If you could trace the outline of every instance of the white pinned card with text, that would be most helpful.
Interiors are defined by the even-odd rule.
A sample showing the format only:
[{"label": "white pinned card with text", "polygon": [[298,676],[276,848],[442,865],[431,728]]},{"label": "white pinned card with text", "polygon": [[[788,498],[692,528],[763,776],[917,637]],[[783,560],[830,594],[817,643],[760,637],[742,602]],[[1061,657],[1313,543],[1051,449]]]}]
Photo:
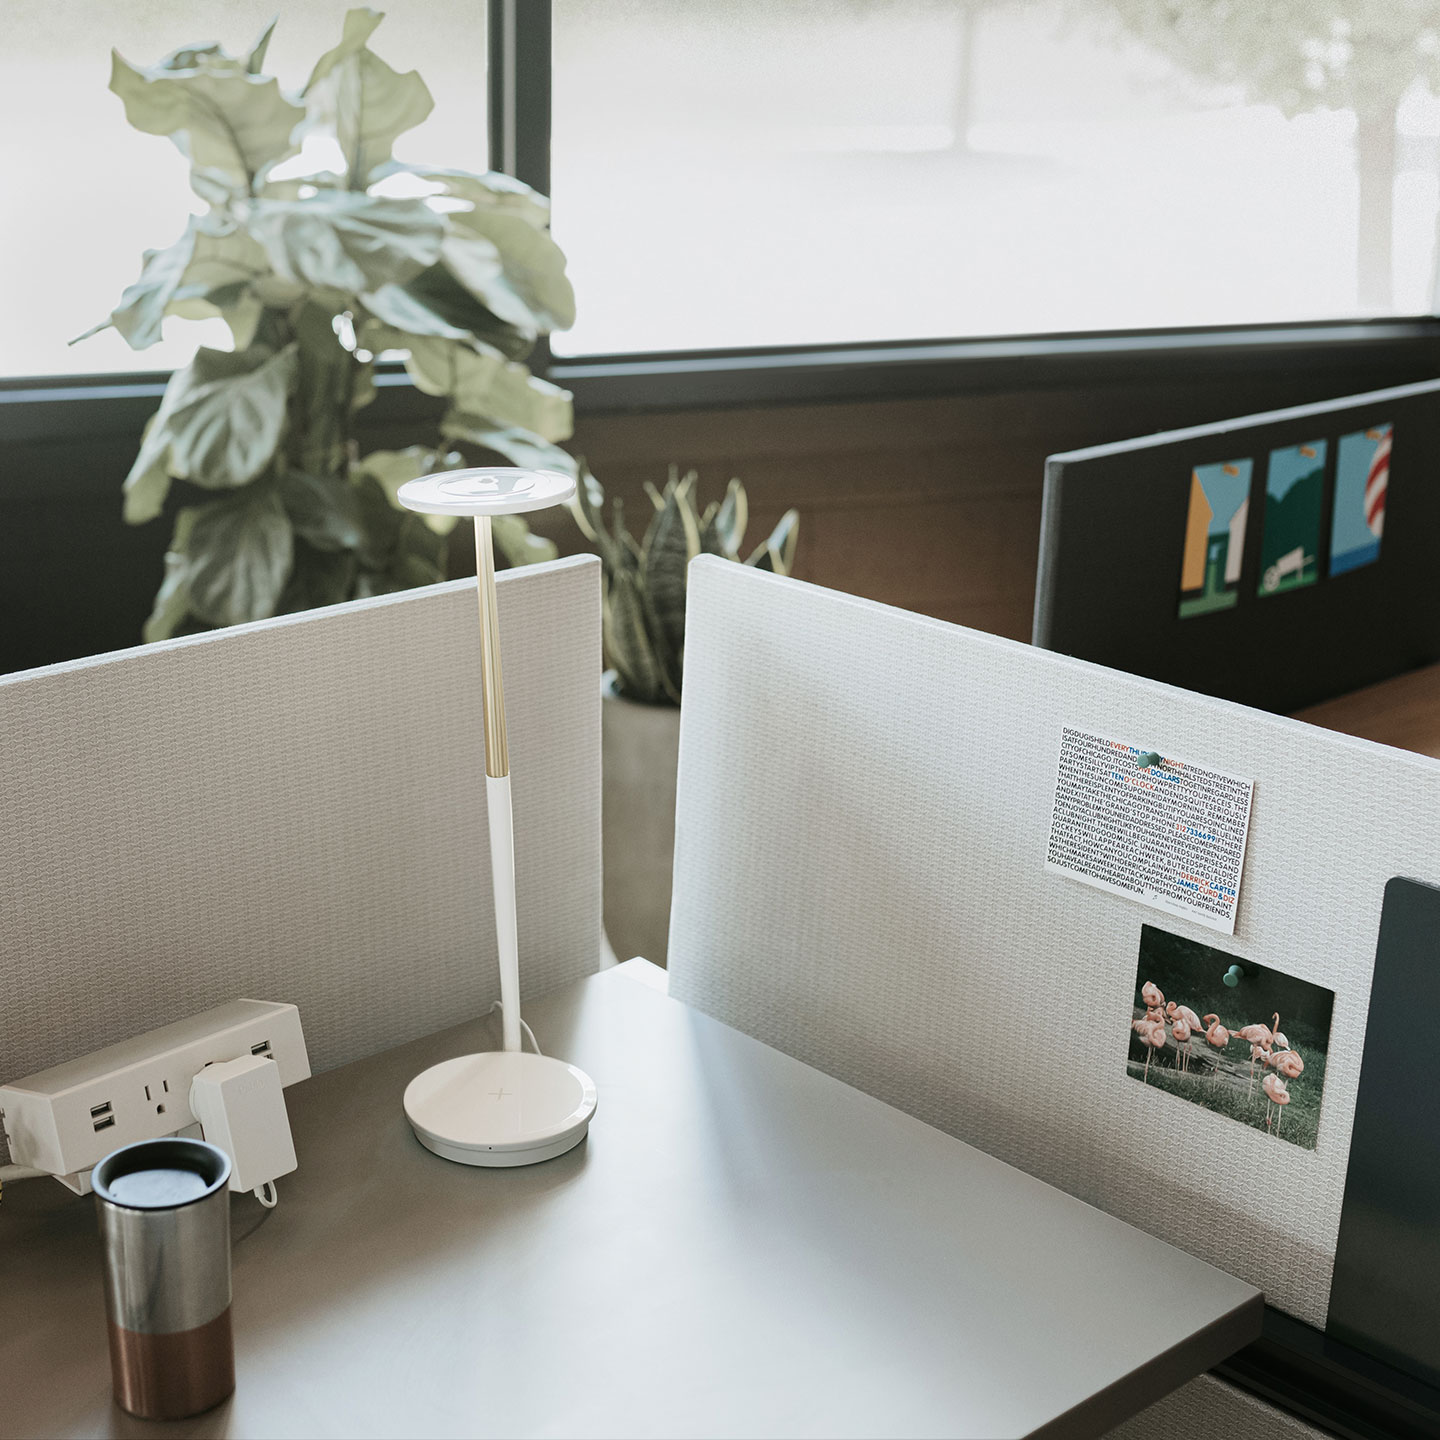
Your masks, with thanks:
[{"label": "white pinned card with text", "polygon": [[1045,869],[1062,874],[1227,934],[1234,933],[1254,782],[1119,741],[1063,727]]}]

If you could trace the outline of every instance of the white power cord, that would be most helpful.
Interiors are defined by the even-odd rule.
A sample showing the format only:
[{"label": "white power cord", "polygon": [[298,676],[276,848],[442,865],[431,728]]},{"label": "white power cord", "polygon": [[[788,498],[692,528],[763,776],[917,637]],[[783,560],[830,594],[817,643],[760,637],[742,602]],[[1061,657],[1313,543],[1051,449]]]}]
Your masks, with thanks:
[{"label": "white power cord", "polygon": [[268,1210],[274,1209],[278,1202],[278,1194],[274,1180],[268,1180],[252,1192],[262,1205]]},{"label": "white power cord", "polygon": [[[527,1022],[522,1017],[519,1022],[521,1030],[528,1039],[533,1050],[536,1055],[543,1055],[533,1032]],[[504,1006],[502,1001],[496,1000],[486,1014],[492,1014],[499,1010],[503,1013]]]}]

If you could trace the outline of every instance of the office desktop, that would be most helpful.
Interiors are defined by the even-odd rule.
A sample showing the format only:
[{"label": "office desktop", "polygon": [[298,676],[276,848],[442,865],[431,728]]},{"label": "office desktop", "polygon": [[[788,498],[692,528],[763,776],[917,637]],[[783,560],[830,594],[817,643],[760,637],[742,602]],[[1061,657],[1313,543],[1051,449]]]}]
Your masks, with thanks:
[{"label": "office desktop", "polygon": [[[452,878],[405,866],[406,842],[444,842],[484,879],[484,830],[444,756],[481,734],[474,670],[434,663],[473,623],[468,585],[367,602],[0,682],[9,715],[46,743],[6,756],[11,793],[48,799],[19,809],[24,854],[125,852],[104,948],[75,967],[76,934],[101,926],[44,864],[20,865],[18,941],[38,957],[4,1016],[4,1052],[25,1070],[130,1031],[133,1012],[261,986],[300,1005],[316,1076],[288,1091],[298,1164],[273,1215],[236,1208],[236,1396],[173,1434],[1107,1434],[1188,1383],[1226,1414],[1273,1413],[1207,1372],[1262,1339],[1262,1301],[1311,1330],[1323,1325],[1384,878],[1440,847],[1440,764],[713,559],[694,564],[668,996],[644,965],[600,970],[596,562],[575,560],[500,578],[511,710],[527,1013],[541,1046],[583,1065],[606,1098],[583,1145],[519,1172],[452,1166],[415,1142],[395,1101],[417,1069],[498,1037],[482,958],[495,944],[482,883],[449,903]],[[1255,793],[1233,937],[1045,868],[1064,724],[1250,778]],[[1322,1068],[1300,1033],[1288,1037],[1324,1085],[1315,1150],[1158,1087],[1180,1058],[1170,1029],[1142,1082],[1125,1055],[1141,929],[1148,924],[1333,991],[1336,1011]],[[97,1434],[113,1428],[90,1203],[35,1181],[0,1201],[0,1363],[21,1380],[4,1418],[18,1433]],[[145,876],[182,861],[187,811],[135,821],[163,760],[225,843],[229,866],[170,959]],[[207,707],[241,736],[273,713],[289,717],[302,765],[279,769],[265,748],[237,744],[218,773],[191,723]],[[98,811],[79,747],[98,734],[114,737],[123,803]],[[390,739],[417,708],[443,721],[430,749],[401,754]],[[356,655],[403,673],[355,715]],[[182,685],[195,712],[167,724],[144,669]],[[558,888],[527,887],[524,857],[567,853]],[[273,849],[295,840],[303,814],[307,845],[281,880]],[[242,929],[235,896],[267,897]],[[158,724],[161,747],[127,743]]]}]

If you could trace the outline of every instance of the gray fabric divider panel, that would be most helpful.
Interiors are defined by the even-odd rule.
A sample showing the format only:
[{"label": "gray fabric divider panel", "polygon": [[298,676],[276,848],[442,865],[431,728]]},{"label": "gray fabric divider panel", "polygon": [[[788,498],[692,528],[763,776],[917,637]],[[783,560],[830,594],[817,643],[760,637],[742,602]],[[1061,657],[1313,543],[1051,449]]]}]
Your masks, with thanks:
[{"label": "gray fabric divider panel", "polygon": [[[702,558],[691,569],[669,966],[672,994],[1263,1288],[1272,1304],[1315,1326],[1324,1326],[1384,885],[1396,873],[1440,881],[1440,763],[726,562]],[[1335,990],[1336,998],[1317,1151],[1306,1151],[1127,1078],[1125,1062],[1141,925],[1150,922]],[[1043,870],[1062,724],[1122,738],[1257,782],[1234,939]],[[1136,1298],[1168,1303],[1163,1276],[1136,1276]]]},{"label": "gray fabric divider panel", "polygon": [[1327,1440],[1326,1433],[1208,1373],[1204,1374],[1107,1433],[1102,1440],[1149,1440],[1181,1430],[1196,1430],[1210,1440],[1289,1440]]},{"label": "gray fabric divider panel", "polygon": [[[489,862],[475,581],[468,579],[0,678],[0,1079],[19,1077],[241,995],[297,1004],[317,1072],[478,1015],[499,995]],[[600,564],[591,556],[503,573],[498,586],[515,818],[522,992],[533,996],[598,969],[600,940]]]}]

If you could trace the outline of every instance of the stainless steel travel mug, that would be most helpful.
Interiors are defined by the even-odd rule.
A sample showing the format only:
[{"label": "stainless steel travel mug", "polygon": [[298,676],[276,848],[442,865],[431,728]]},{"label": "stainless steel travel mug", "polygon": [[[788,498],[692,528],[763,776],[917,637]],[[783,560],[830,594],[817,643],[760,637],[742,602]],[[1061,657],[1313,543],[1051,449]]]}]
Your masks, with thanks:
[{"label": "stainless steel travel mug", "polygon": [[111,1152],[92,1171],[104,1252],[105,1287],[114,1396],[121,1408],[144,1419],[179,1419],[208,1410],[234,1392],[231,1287],[229,1157],[216,1146],[195,1139],[169,1138],[136,1143]]}]

